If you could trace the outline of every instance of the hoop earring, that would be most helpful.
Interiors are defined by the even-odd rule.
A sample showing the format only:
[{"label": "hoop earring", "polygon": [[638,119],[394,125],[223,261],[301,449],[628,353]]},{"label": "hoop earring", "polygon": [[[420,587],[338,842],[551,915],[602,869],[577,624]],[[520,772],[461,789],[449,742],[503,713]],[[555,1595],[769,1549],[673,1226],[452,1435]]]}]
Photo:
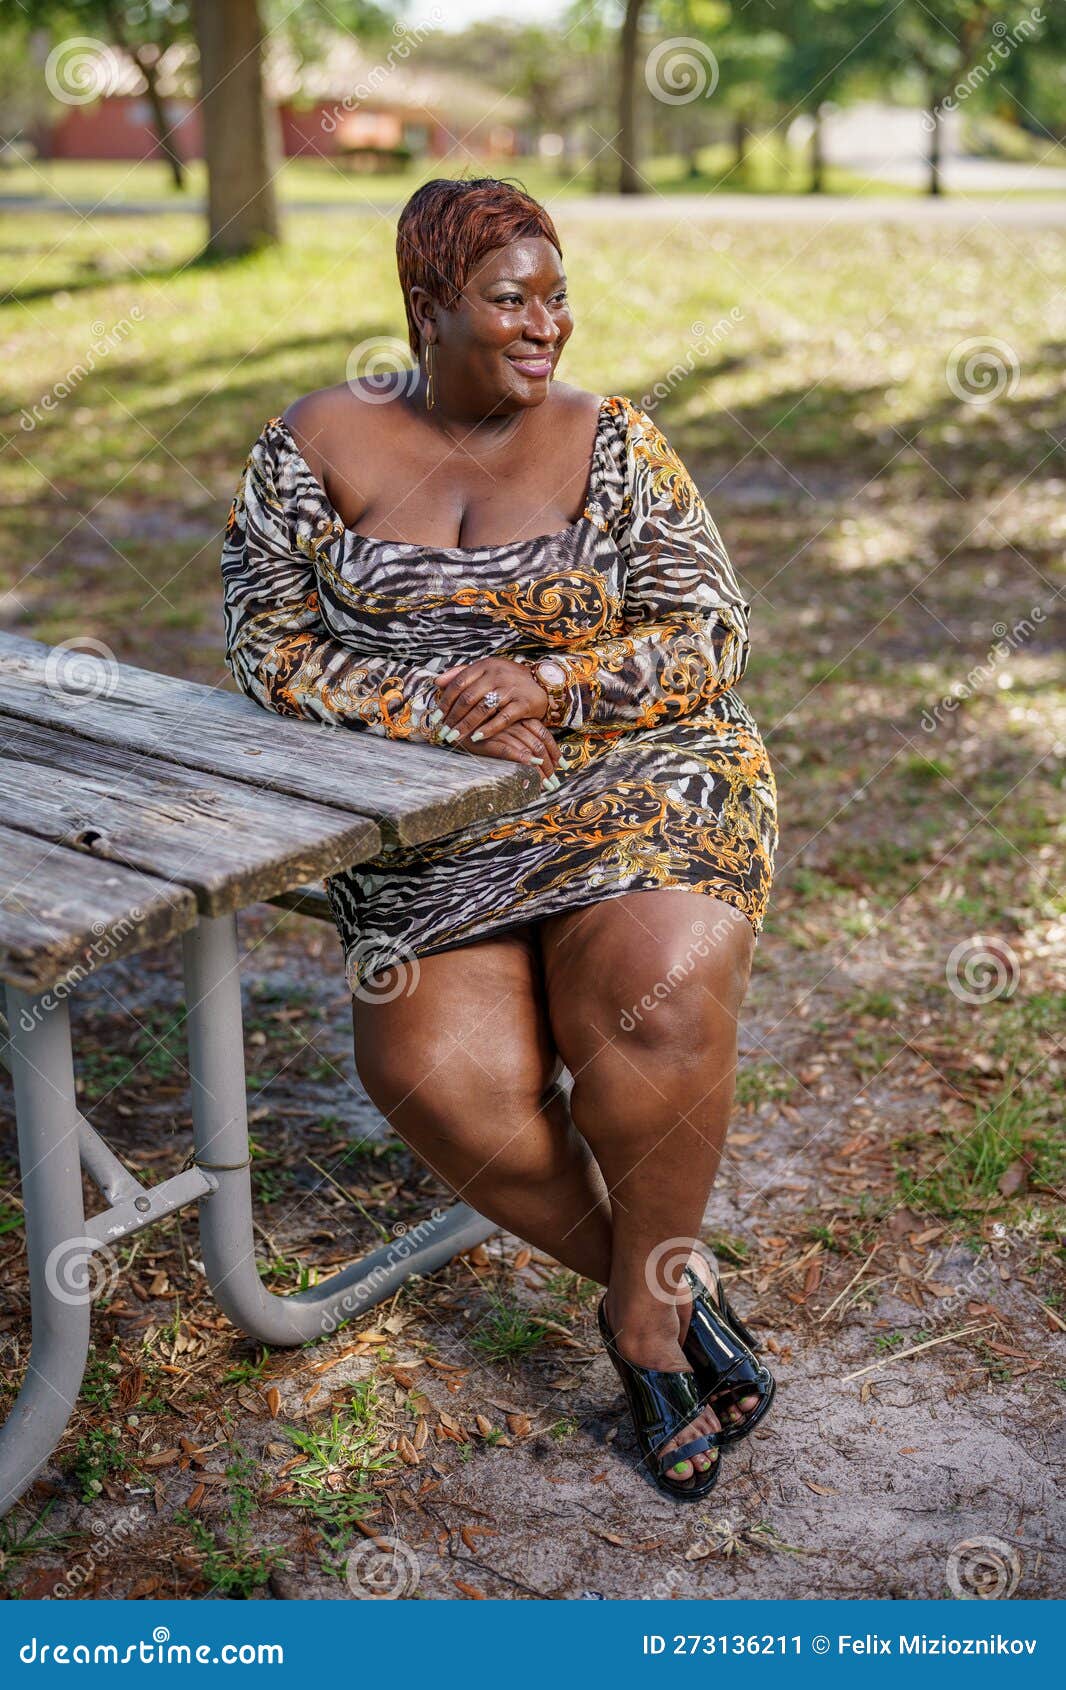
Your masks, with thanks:
[{"label": "hoop earring", "polygon": [[426,392],[426,408],[431,409],[435,406],[434,375],[433,343],[429,342],[426,349],[426,375],[427,379]]}]

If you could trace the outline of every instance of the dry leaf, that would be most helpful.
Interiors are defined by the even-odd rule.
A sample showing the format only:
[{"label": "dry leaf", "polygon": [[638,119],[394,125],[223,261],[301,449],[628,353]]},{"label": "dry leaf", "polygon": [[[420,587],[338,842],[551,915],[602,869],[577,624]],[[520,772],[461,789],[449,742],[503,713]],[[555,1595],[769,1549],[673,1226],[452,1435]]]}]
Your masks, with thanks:
[{"label": "dry leaf", "polygon": [[516,1271],[521,1271],[530,1264],[532,1257],[532,1252],[527,1248],[523,1248],[515,1255],[513,1266]]},{"label": "dry leaf", "polygon": [[484,1415],[478,1414],[475,1417],[475,1423],[479,1432],[483,1437],[487,1437],[491,1436],[493,1429],[491,1422]]},{"label": "dry leaf", "polygon": [[195,1510],[202,1501],[206,1493],[206,1487],[202,1482],[196,1485],[190,1493],[185,1505],[189,1510]]},{"label": "dry leaf", "polygon": [[519,1437],[528,1436],[532,1430],[532,1424],[528,1416],[523,1413],[507,1414],[507,1425],[510,1432]]},{"label": "dry leaf", "polygon": [[280,1411],[281,1403],[281,1398],[279,1389],[274,1385],[266,1393],[265,1399],[271,1418],[277,1418]]},{"label": "dry leaf", "polygon": [[1004,1172],[997,1183],[997,1188],[1001,1195],[1007,1197],[1015,1194],[1024,1189],[1027,1182],[1029,1171],[1029,1164],[1023,1159],[1017,1159]]},{"label": "dry leaf", "polygon": [[828,1487],[810,1479],[804,1478],[804,1482],[810,1490],[816,1494],[824,1496],[831,1496],[840,1495],[839,1491],[831,1487]]},{"label": "dry leaf", "polygon": [[420,1465],[420,1457],[410,1440],[405,1436],[401,1436],[398,1441],[398,1452],[402,1461],[407,1465],[412,1467]]},{"label": "dry leaf", "polygon": [[466,1582],[457,1579],[452,1582],[464,1595],[473,1600],[481,1600],[486,1599],[484,1593]]}]

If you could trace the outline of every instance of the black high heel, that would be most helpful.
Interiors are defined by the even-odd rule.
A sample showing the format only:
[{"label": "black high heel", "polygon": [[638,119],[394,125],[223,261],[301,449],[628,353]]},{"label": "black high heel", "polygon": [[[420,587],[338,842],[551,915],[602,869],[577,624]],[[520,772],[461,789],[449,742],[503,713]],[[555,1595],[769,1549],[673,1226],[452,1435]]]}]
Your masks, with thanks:
[{"label": "black high heel", "polygon": [[717,1453],[706,1473],[695,1469],[691,1480],[669,1479],[669,1468],[698,1454],[720,1449],[721,1433],[696,1436],[664,1455],[657,1454],[661,1447],[696,1418],[707,1405],[704,1393],[698,1389],[695,1373],[662,1371],[638,1366],[620,1353],[606,1316],[604,1296],[599,1305],[596,1318],[605,1347],[623,1385],[646,1472],[659,1489],[678,1501],[699,1501],[708,1495],[718,1480],[721,1458]]},{"label": "black high heel", "polygon": [[[768,1368],[755,1355],[755,1339],[727,1301],[715,1263],[714,1286],[717,1305],[703,1281],[687,1266],[684,1271],[692,1291],[692,1311],[683,1349],[696,1374],[700,1394],[722,1424],[721,1443],[734,1443],[749,1435],[769,1412],[777,1385]],[[724,1413],[750,1395],[758,1397],[759,1401],[739,1423],[727,1422]]]}]

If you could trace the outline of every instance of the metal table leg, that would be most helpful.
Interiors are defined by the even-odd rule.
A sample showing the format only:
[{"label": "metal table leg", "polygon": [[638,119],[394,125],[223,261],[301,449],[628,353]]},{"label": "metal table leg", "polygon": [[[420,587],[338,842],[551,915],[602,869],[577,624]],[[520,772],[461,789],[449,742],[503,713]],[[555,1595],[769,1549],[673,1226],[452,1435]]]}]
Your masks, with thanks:
[{"label": "metal table leg", "polygon": [[6,993],[10,1031],[8,1055],[14,1086],[31,1294],[32,1348],[19,1395],[0,1433],[0,1515],[7,1511],[47,1461],[67,1425],[81,1385],[88,1353],[94,1241],[86,1236],[78,1143],[79,1117],[76,1109],[68,1005],[48,995],[30,996],[9,986]]},{"label": "metal table leg", "polygon": [[206,1274],[217,1301],[233,1322],[253,1337],[272,1345],[295,1345],[328,1333],[388,1296],[411,1275],[428,1272],[495,1233],[497,1226],[463,1203],[412,1228],[310,1290],[281,1297],[266,1290],[258,1273],[254,1250],[237,922],[233,915],[203,919],[183,937],[195,1155],[195,1162],[218,1182],[218,1190],[200,1201],[201,1243]]}]

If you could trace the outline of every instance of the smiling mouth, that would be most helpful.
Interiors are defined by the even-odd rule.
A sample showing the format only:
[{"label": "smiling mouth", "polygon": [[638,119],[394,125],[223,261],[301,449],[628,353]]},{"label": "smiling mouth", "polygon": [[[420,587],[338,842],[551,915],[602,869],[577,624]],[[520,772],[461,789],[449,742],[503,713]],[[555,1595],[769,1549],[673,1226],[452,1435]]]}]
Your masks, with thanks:
[{"label": "smiling mouth", "polygon": [[539,377],[550,374],[553,366],[554,358],[553,354],[540,354],[523,357],[508,355],[510,361],[523,374]]}]

